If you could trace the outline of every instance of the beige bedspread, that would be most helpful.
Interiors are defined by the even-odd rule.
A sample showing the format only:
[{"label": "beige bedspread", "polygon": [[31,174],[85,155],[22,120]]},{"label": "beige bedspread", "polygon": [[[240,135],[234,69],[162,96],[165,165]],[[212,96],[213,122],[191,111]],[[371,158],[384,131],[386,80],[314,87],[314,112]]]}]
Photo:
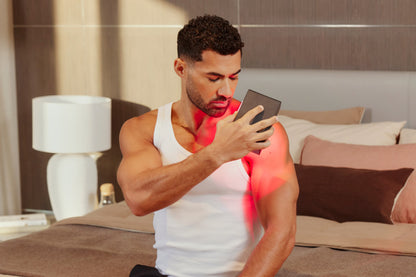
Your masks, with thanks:
[{"label": "beige bedspread", "polygon": [[13,240],[0,243],[0,274],[7,274],[15,276],[49,276],[53,277],[80,276],[96,277],[115,276],[128,276],[131,269],[138,263],[153,266],[155,261],[156,252],[153,247],[154,241],[152,222],[152,216],[144,217],[134,217],[123,202],[118,204],[102,208],[82,217],[71,218],[59,221],[46,230]]},{"label": "beige bedspread", "polygon": [[[127,276],[131,268],[138,263],[149,265],[154,265],[156,253],[152,246],[154,242],[152,216],[134,217],[124,202],[103,208],[83,217],[71,218],[58,222],[46,230],[17,239],[0,243],[0,274],[23,276]],[[318,218],[298,216],[297,245],[277,276],[391,276],[415,276],[416,269],[415,246],[416,238],[415,225],[391,225],[353,222],[339,223]],[[384,253],[384,255],[368,254],[372,252]],[[342,251],[334,249],[347,249],[355,251]]]},{"label": "beige bedspread", "polygon": [[402,255],[416,256],[416,224],[399,224],[395,225],[367,222],[347,222],[341,223],[316,217],[297,216],[297,227],[296,244],[307,246],[325,246],[340,249],[352,250],[371,253],[380,253]]},{"label": "beige bedspread", "polygon": [[110,206],[105,206],[90,213],[84,216],[80,217],[74,217],[59,221],[54,225],[62,225],[77,224],[95,226],[105,227],[113,229],[130,231],[133,232],[149,233],[154,234],[153,223],[153,213],[146,216],[140,217],[133,215],[128,207],[124,201]]},{"label": "beige bedspread", "polygon": [[[296,244],[300,246],[325,246],[340,249],[352,250],[371,253],[382,253],[402,255],[416,256],[416,224],[399,224],[395,225],[367,222],[347,222],[341,223],[316,217],[302,216],[297,216],[297,227]],[[152,222],[153,217],[150,215],[143,217],[137,217],[132,214],[125,203],[123,202],[110,208],[106,208],[98,210],[86,216],[67,219],[57,223],[57,225],[79,224],[106,227],[115,229],[146,233],[154,233]]]}]

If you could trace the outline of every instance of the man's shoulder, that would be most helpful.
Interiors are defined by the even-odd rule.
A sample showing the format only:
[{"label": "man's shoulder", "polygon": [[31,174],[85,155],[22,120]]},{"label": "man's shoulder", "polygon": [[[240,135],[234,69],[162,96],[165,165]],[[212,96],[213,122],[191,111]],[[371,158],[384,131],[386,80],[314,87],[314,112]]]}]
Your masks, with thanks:
[{"label": "man's shoulder", "polygon": [[144,136],[153,135],[154,127],[156,123],[157,117],[157,110],[152,110],[144,114],[128,119],[123,125],[121,129],[121,134],[125,133],[132,134],[136,136]]},{"label": "man's shoulder", "polygon": [[269,138],[271,145],[260,152],[260,155],[255,153],[251,152],[243,158],[250,166],[260,166],[262,167],[266,165],[277,165],[282,161],[287,160],[287,156],[289,155],[289,141],[285,130],[281,123],[277,121],[277,123],[273,125],[274,130],[273,135]]},{"label": "man's shoulder", "polygon": [[127,120],[126,123],[130,125],[135,125],[140,124],[138,125],[146,124],[150,124],[154,121],[156,121],[157,115],[157,109],[155,109],[138,116],[136,116]]}]

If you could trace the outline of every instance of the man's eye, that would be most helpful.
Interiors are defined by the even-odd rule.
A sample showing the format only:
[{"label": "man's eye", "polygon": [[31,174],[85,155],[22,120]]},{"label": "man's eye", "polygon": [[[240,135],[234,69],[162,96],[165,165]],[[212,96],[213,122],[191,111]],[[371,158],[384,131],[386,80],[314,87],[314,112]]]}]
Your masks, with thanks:
[{"label": "man's eye", "polygon": [[207,78],[210,80],[208,81],[215,82],[219,80],[218,76],[217,78]]},{"label": "man's eye", "polygon": [[234,80],[238,80],[238,75],[236,76],[230,76],[229,79]]}]

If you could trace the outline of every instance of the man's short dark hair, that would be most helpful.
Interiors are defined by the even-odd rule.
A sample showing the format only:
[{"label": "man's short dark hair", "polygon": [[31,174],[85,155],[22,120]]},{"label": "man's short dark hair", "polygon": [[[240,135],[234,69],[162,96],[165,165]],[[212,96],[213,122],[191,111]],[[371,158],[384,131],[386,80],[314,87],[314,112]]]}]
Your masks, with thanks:
[{"label": "man's short dark hair", "polygon": [[237,29],[231,25],[228,21],[218,16],[212,15],[205,15],[203,16],[199,16],[191,20],[179,31],[177,39],[177,45],[178,57],[183,58],[189,58],[193,61],[202,61],[202,52],[206,50],[212,50],[222,55],[229,55],[237,53],[239,50],[241,51],[244,44]]}]

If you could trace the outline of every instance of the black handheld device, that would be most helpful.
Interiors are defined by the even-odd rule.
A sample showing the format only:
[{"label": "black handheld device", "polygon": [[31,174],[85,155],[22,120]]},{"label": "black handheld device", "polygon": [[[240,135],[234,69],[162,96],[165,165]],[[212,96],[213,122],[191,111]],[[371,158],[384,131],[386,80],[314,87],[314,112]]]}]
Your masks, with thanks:
[{"label": "black handheld device", "polygon": [[[260,93],[249,89],[246,94],[244,98],[236,116],[234,120],[235,121],[242,117],[246,113],[250,110],[259,105],[262,105],[264,108],[264,110],[255,116],[251,122],[250,120],[250,124],[253,124],[264,119],[274,116],[278,115],[281,105],[281,101],[278,100]],[[262,131],[264,131],[271,127],[271,126],[266,129]]]},{"label": "black handheld device", "polygon": [[[244,98],[236,116],[234,120],[235,121],[242,117],[246,113],[250,110],[259,105],[262,105],[264,108],[264,110],[255,116],[250,122],[250,124],[253,124],[264,119],[270,118],[270,117],[278,115],[281,105],[281,101],[278,100],[260,93],[249,89],[246,94]],[[271,128],[271,126],[269,126],[264,129],[260,130],[259,132],[265,131]],[[261,151],[254,151],[255,153],[259,154]]]}]

